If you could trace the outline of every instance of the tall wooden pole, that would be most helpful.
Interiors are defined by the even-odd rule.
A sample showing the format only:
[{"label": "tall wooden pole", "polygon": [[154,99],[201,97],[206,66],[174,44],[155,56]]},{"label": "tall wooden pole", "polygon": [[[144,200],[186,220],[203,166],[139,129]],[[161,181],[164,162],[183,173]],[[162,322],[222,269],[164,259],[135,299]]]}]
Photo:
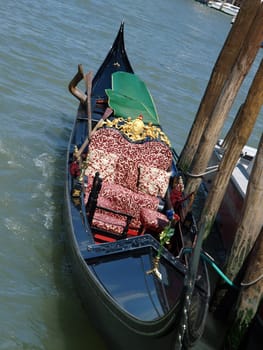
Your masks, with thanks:
[{"label": "tall wooden pole", "polygon": [[194,155],[196,152],[202,135],[209,121],[210,116],[214,109],[219,95],[220,95],[224,85],[228,79],[231,71],[236,62],[241,49],[244,43],[247,34],[253,22],[260,5],[260,0],[244,0],[241,7],[238,15],[231,29],[215,65],[209,82],[202,100],[200,106],[184,147],[181,153],[178,163],[180,168],[187,171],[191,165]]},{"label": "tall wooden pole", "polygon": [[246,272],[242,284],[243,286],[239,298],[237,307],[235,320],[227,335],[226,342],[224,349],[233,350],[239,349],[239,346],[247,331],[250,324],[257,312],[258,308],[263,296],[263,227],[260,233],[251,257],[249,261],[249,265]]},{"label": "tall wooden pole", "polygon": [[[201,216],[206,217],[206,228],[204,238],[208,236],[212,225],[221,203],[231,176],[244,146],[247,142],[252,131],[263,103],[263,59],[260,65],[249,90],[246,100],[239,112],[237,117],[239,122],[234,124],[237,126],[232,130],[232,134],[229,135],[228,146],[220,163],[218,171],[215,176],[213,183],[204,205]],[[254,207],[253,203],[251,202],[252,207]]]},{"label": "tall wooden pole", "polygon": [[[253,62],[260,47],[260,44],[263,40],[263,3],[260,3],[259,9],[247,35],[237,60],[229,76],[229,78],[226,82],[218,99],[207,126],[202,135],[200,143],[191,165],[191,173],[198,174],[205,172],[208,163],[210,159],[215,145],[218,139],[225,120],[241,85]],[[186,189],[185,187],[186,194],[195,193],[197,190],[201,182],[201,178],[190,177],[187,182]]]},{"label": "tall wooden pole", "polygon": [[228,131],[221,145],[221,148],[225,150],[229,145],[230,140],[232,136],[233,135],[235,134],[239,127],[239,119],[242,111],[243,105],[241,105],[235,118],[232,124],[230,129]]}]

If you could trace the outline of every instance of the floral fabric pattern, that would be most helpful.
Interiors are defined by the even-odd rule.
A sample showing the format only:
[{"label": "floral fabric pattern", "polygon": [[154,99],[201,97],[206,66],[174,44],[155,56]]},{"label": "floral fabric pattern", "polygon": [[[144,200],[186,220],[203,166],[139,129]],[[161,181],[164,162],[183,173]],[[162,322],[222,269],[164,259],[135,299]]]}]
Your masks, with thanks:
[{"label": "floral fabric pattern", "polygon": [[122,135],[118,130],[107,128],[103,128],[96,131],[90,141],[89,148],[89,153],[99,149],[111,154],[114,154],[118,156],[116,167],[116,170],[114,182],[137,192],[137,185],[139,173],[138,167],[140,163],[151,167],[155,167],[164,170],[170,169],[172,161],[172,155],[171,151],[167,145],[159,141],[151,141],[140,143],[130,142],[122,136]]},{"label": "floral fabric pattern", "polygon": [[152,232],[160,233],[163,229],[169,222],[169,221],[165,215],[159,212],[154,211],[146,208],[145,208],[141,210],[140,215],[141,220],[143,227],[147,230],[154,231]]},{"label": "floral fabric pattern", "polygon": [[100,173],[100,177],[109,182],[114,182],[115,176],[116,165],[118,158],[117,154],[111,153],[107,153],[106,151],[98,149],[94,149],[89,152],[88,159],[88,166],[86,170],[85,171],[85,175],[90,176],[95,176],[95,173],[98,172]]},{"label": "floral fabric pattern", "polygon": [[126,226],[126,218],[122,216],[116,214],[110,213],[104,214],[106,213],[102,210],[98,209],[95,213],[93,220],[93,225],[98,228],[117,234],[121,235],[125,226]]},{"label": "floral fabric pattern", "polygon": [[117,211],[124,212],[132,216],[131,227],[139,230],[141,224],[140,219],[140,210],[143,208],[148,208],[156,211],[158,207],[159,201],[157,197],[151,196],[146,194],[134,192],[120,185],[116,184],[111,184],[103,183],[101,191],[99,196],[98,205],[100,206],[109,208]]},{"label": "floral fabric pattern", "polygon": [[[157,226],[163,216],[158,210],[159,199],[157,196],[164,197],[167,189],[169,178],[169,174],[167,171],[171,168],[172,160],[172,154],[170,148],[165,144],[159,141],[149,141],[142,143],[128,141],[118,130],[110,128],[101,128],[95,132],[90,141],[88,157],[89,161],[86,173],[88,176],[88,184],[85,199],[87,201],[91,189],[93,176],[98,171],[103,179],[102,186],[98,198],[98,206],[110,209],[128,214],[132,216],[130,228],[137,230],[141,228],[142,223],[140,214],[142,209],[149,209],[152,217]],[[112,232],[121,233],[126,221],[125,217],[121,217],[114,213],[103,214],[100,209],[96,209],[93,221],[93,225],[108,230]],[[159,181],[153,181],[154,176]],[[153,173],[148,169],[154,169]]]},{"label": "floral fabric pattern", "polygon": [[149,194],[153,196],[159,196],[162,198],[164,198],[168,187],[170,175],[170,173],[160,169],[154,167],[150,167],[142,165],[139,165],[139,173],[138,190],[145,193]]}]

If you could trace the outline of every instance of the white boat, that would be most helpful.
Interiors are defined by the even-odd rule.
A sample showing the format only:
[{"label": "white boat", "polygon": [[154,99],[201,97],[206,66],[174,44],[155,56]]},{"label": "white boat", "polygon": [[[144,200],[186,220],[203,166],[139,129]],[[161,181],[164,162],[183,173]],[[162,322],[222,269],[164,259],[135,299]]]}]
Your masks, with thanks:
[{"label": "white boat", "polygon": [[236,16],[238,15],[235,15],[232,17],[231,24],[235,24],[234,23],[236,19]]},{"label": "white boat", "polygon": [[232,16],[234,16],[238,14],[240,8],[239,7],[227,2],[223,1],[214,1],[210,0],[212,1],[208,1],[208,6],[215,9],[223,12]]},{"label": "white boat", "polygon": [[238,13],[240,8],[239,7],[229,3],[224,3],[221,11],[228,14],[233,16],[238,14],[236,13]]}]

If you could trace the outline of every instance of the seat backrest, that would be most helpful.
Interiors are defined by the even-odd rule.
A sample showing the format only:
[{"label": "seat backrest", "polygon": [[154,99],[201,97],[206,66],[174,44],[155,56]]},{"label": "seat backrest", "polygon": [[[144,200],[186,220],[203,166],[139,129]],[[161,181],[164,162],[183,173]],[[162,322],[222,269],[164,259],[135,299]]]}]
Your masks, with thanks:
[{"label": "seat backrest", "polygon": [[104,178],[109,177],[109,173],[114,170],[114,176],[109,180],[135,191],[137,191],[138,178],[139,174],[139,169],[141,165],[151,168],[157,168],[164,171],[170,170],[172,162],[172,153],[169,147],[164,143],[157,140],[153,140],[142,142],[131,142],[116,129],[112,128],[101,128],[95,132],[90,141],[89,146],[89,153],[99,150],[104,152],[103,162],[105,167],[105,171]]}]

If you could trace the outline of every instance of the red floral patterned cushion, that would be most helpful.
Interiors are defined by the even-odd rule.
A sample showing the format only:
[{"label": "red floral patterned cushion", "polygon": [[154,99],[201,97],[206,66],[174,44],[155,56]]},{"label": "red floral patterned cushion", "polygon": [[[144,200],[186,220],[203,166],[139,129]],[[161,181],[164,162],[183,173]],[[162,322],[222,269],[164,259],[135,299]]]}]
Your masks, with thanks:
[{"label": "red floral patterned cushion", "polygon": [[98,209],[96,211],[92,222],[93,226],[116,234],[122,234],[125,226],[126,226],[126,218],[123,216],[111,213],[109,213],[105,214],[105,211]]},{"label": "red floral patterned cushion", "polygon": [[[118,130],[107,128],[103,128],[96,131],[91,138],[89,145],[89,166],[86,172],[89,176],[86,191],[85,201],[87,201],[92,182],[92,178],[97,170],[104,179],[98,199],[98,205],[104,207],[129,214],[133,217],[131,222],[130,227],[137,229],[141,227],[140,210],[144,208],[150,209],[157,214],[159,200],[158,196],[164,197],[167,189],[169,178],[167,171],[171,167],[172,159],[172,154],[170,148],[161,142],[157,141],[151,141],[142,143],[130,142],[123,137]],[[102,228],[113,230],[113,224],[116,224],[115,231],[120,232],[123,225],[122,219],[115,217],[116,214],[107,215],[112,218],[107,223],[103,221],[103,216],[97,208],[95,215],[93,224],[97,225]],[[151,174],[151,184],[155,180],[155,186],[153,190],[145,183],[146,173],[141,172],[140,183],[141,186],[138,192],[139,167],[140,163],[144,165],[145,169],[152,169],[156,168],[157,174]]]},{"label": "red floral patterned cushion", "polygon": [[101,191],[98,198],[98,205],[101,205],[103,207],[107,207],[114,210],[126,213],[132,216],[131,226],[137,228],[140,226],[140,208],[148,208],[153,210],[157,210],[159,201],[157,197],[151,196],[147,194],[137,193],[122,186],[117,184],[107,183],[103,183]]},{"label": "red floral patterned cushion", "polygon": [[94,176],[96,172],[100,172],[100,177],[109,182],[114,182],[115,178],[115,171],[118,158],[117,154],[112,153],[108,153],[103,150],[97,149],[91,149],[88,155],[88,166],[85,172],[85,175],[90,176]]},{"label": "red floral patterned cushion", "polygon": [[118,158],[116,168],[116,172],[114,182],[137,192],[138,170],[138,165],[143,164],[148,166],[166,170],[170,168],[172,161],[172,153],[168,146],[158,141],[152,141],[141,143],[136,143],[130,142],[123,137],[118,130],[107,128],[104,128],[97,130],[91,138],[89,146],[90,151],[93,150],[100,149],[112,154],[117,154]]},{"label": "red floral patterned cushion", "polygon": [[168,187],[170,175],[170,173],[164,170],[158,168],[145,166],[143,165],[139,165],[139,171],[138,190],[145,193],[149,194],[153,196],[159,196],[163,198],[164,198]]},{"label": "red floral patterned cushion", "polygon": [[146,208],[142,208],[140,214],[141,221],[143,226],[147,230],[153,231],[157,233],[160,233],[169,222],[169,221],[165,215],[159,212]]}]

